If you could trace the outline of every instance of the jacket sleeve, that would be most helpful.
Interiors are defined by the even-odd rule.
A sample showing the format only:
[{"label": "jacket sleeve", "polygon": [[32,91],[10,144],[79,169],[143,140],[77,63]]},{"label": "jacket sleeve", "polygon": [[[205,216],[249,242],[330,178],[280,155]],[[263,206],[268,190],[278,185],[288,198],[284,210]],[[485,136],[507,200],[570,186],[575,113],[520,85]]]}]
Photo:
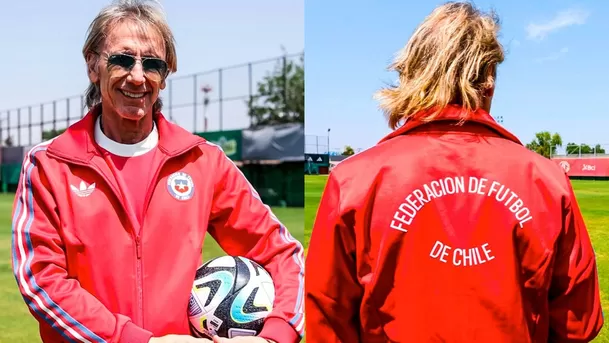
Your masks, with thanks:
[{"label": "jacket sleeve", "polygon": [[355,343],[360,342],[359,329],[359,310],[363,291],[357,278],[356,265],[356,247],[353,223],[349,219],[349,213],[345,213],[341,205],[340,186],[331,172],[317,212],[307,253],[306,266],[308,272],[305,287],[306,292],[305,303],[307,338],[310,342],[345,343]]},{"label": "jacket sleeve", "polygon": [[209,228],[210,233],[226,253],[233,256],[242,256],[257,262],[269,272],[275,284],[275,300],[273,309],[267,318],[259,336],[280,343],[288,343],[299,342],[304,334],[304,315],[303,311],[304,277],[303,247],[261,200],[257,192],[233,162],[220,150],[217,165],[220,179],[217,183],[213,200]]},{"label": "jacket sleeve", "polygon": [[603,316],[600,302],[599,285],[595,254],[578,205],[569,180],[570,197],[566,199],[563,217],[564,223],[562,232],[558,242],[549,297],[550,325],[550,342],[587,342],[592,340],[599,332],[603,324]]},{"label": "jacket sleeve", "polygon": [[127,316],[112,313],[97,299],[81,287],[76,279],[68,277],[65,254],[61,237],[58,231],[60,221],[48,181],[33,155],[42,149],[35,149],[25,158],[13,209],[12,234],[12,266],[19,289],[31,313],[40,324],[52,328],[68,342],[77,342],[148,343],[151,333],[134,325]]}]

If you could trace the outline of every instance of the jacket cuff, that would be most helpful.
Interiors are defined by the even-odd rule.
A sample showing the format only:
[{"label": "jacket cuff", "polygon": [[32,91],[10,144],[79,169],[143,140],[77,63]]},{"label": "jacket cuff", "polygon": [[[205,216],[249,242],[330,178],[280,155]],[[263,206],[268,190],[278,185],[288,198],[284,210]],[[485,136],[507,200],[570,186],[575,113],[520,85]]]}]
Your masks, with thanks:
[{"label": "jacket cuff", "polygon": [[273,317],[267,319],[264,324],[263,328],[261,332],[258,336],[265,339],[273,341],[277,343],[296,343],[300,341],[299,334],[295,330],[290,324],[283,320],[278,318]]},{"label": "jacket cuff", "polygon": [[152,333],[144,329],[137,326],[133,322],[129,321],[125,325],[120,336],[119,343],[148,343],[152,337]]}]

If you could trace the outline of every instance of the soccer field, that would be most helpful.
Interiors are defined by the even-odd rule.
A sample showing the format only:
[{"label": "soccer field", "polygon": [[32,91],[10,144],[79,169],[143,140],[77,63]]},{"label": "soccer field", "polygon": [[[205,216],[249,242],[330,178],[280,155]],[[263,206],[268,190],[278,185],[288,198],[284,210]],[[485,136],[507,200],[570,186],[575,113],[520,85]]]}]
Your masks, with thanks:
[{"label": "soccer field", "polygon": [[[597,259],[601,291],[601,298],[604,314],[609,310],[609,182],[601,181],[585,181],[573,180],[573,186],[580,206],[594,247]],[[308,246],[312,227],[321,195],[328,176],[313,176],[306,175],[305,180],[305,246]],[[609,343],[609,333],[607,327],[609,323],[606,323],[602,331],[593,342],[598,342]]]},{"label": "soccer field", "polygon": [[[17,288],[11,265],[11,216],[14,194],[0,194],[0,322],[0,343],[31,343],[40,342],[37,323],[31,316]],[[273,211],[295,238],[303,242],[303,224],[304,212],[303,208],[273,208]],[[207,236],[203,251],[204,261],[225,254],[210,236]]]}]

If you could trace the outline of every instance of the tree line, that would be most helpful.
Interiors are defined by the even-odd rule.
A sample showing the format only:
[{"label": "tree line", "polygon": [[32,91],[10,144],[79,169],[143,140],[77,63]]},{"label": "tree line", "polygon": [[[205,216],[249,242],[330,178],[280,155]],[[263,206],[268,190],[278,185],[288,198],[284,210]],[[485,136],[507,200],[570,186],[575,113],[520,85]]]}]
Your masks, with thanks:
[{"label": "tree line", "polygon": [[[530,143],[526,144],[527,148],[539,154],[548,158],[557,154],[557,149],[563,147],[563,140],[559,133],[551,133],[548,131],[543,131],[535,134],[535,138]],[[567,155],[600,154],[605,154],[605,150],[599,143],[593,146],[585,144],[577,144],[572,142],[568,142],[565,147],[565,151]]]},{"label": "tree line", "polygon": [[[563,140],[559,133],[551,133],[548,131],[543,131],[535,134],[535,138],[531,142],[525,145],[528,149],[548,158],[557,155],[557,149],[563,147]],[[565,147],[566,155],[605,154],[605,150],[599,143],[593,146],[585,144],[577,144],[572,142],[568,142]],[[352,146],[346,145],[342,153],[343,155],[348,156],[355,154]]]}]

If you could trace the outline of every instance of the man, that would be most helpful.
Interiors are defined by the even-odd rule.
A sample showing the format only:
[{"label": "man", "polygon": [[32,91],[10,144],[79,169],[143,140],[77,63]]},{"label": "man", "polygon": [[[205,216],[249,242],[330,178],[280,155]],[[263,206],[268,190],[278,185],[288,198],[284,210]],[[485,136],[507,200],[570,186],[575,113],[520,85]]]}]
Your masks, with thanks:
[{"label": "man", "polygon": [[313,228],[306,263],[308,270],[316,269],[306,277],[307,338],[317,343],[454,342],[535,343],[560,342],[588,342],[597,335],[603,324],[595,257],[579,208],[568,178],[553,162],[523,147],[518,139],[495,122],[489,113],[494,92],[497,66],[505,59],[498,37],[498,23],[495,17],[481,13],[468,3],[449,3],[435,9],[416,30],[405,48],[398,55],[393,68],[399,75],[399,84],[379,92],[378,97],[394,131],[372,148],[341,162],[329,176]]},{"label": "man", "polygon": [[190,337],[187,307],[195,272],[201,261],[201,249],[206,232],[210,233],[228,254],[244,256],[258,262],[270,272],[276,285],[276,302],[259,336],[230,339],[214,338],[214,342],[297,342],[303,334],[303,284],[302,247],[261,201],[256,192],[233,163],[215,146],[164,119],[159,96],[169,74],[176,71],[176,53],[172,34],[161,10],[152,3],[141,1],[119,1],[101,11],[91,24],[83,50],[90,82],[86,97],[90,112],[58,138],[35,146],[25,158],[13,214],[13,268],[19,288],[31,312],[40,324],[40,335],[44,343],[74,342],[169,343],[212,341]]}]

